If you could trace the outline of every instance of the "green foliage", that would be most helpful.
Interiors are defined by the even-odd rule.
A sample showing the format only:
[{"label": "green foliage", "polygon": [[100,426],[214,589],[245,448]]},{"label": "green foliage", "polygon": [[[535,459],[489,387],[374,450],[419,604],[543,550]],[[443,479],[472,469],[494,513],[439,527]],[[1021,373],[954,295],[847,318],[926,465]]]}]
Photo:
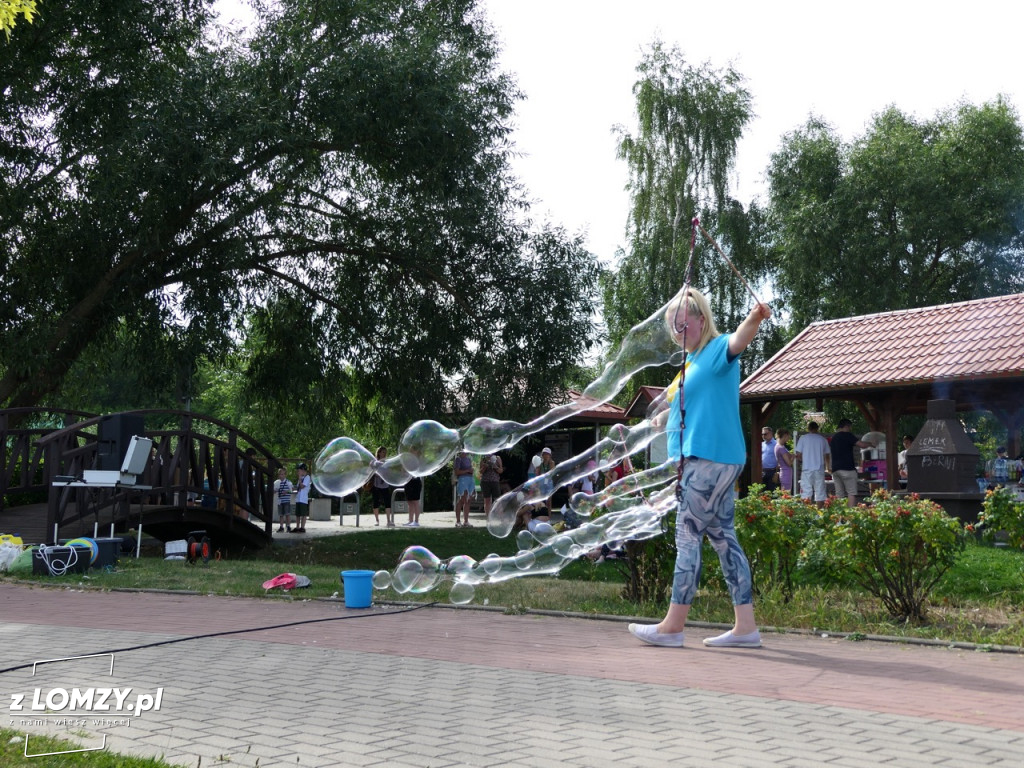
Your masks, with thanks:
[{"label": "green foliage", "polygon": [[1014,549],[1024,549],[1024,502],[1017,501],[1014,493],[1007,488],[1000,487],[987,491],[979,517],[979,529],[986,540],[993,541],[1002,533],[1006,538],[1007,544]]},{"label": "green foliage", "polygon": [[656,537],[640,541],[627,541],[624,548],[627,556],[625,564],[618,566],[626,572],[627,579],[622,591],[623,598],[637,604],[663,605],[667,603],[670,588],[672,583],[676,556],[674,522],[672,522],[665,533]]},{"label": "green foliage", "polygon": [[[473,0],[256,3],[257,22],[244,41],[217,27],[214,4],[143,0],[115,0],[104,5],[55,3],[12,38],[0,60],[0,271],[0,333],[20,343],[0,348],[0,405],[35,405],[64,388],[65,401],[103,404],[122,398],[153,405],[197,397],[202,375],[215,377],[218,367],[230,370],[237,399],[255,404],[262,420],[331,426],[358,421],[367,433],[391,431],[391,425],[497,402],[517,415],[546,406],[571,366],[596,339],[592,321],[598,268],[578,237],[529,221],[526,195],[509,172],[509,123],[518,92],[498,67],[496,42]],[[502,386],[519,382],[510,395],[499,397]]]},{"label": "green foliage", "polygon": [[943,575],[955,564],[966,543],[961,523],[933,502],[921,499],[914,494],[900,498],[878,490],[868,503],[854,507],[830,506],[830,517],[823,519],[823,534],[815,543],[821,554],[837,568],[847,570],[854,581],[880,600],[894,619],[924,621],[926,600]]},{"label": "green foliage", "polygon": [[20,15],[26,23],[32,24],[33,17],[37,11],[37,0],[0,0],[0,28],[9,40],[13,29]]},{"label": "green foliage", "polygon": [[818,523],[819,511],[815,505],[781,491],[767,493],[759,483],[749,489],[748,495],[736,501],[735,517],[739,539],[750,563],[754,584],[759,593],[768,589],[779,588],[784,599],[792,598],[802,548],[806,540]]},{"label": "green foliage", "polygon": [[[634,86],[637,128],[634,134],[618,126],[618,155],[629,165],[631,206],[628,227],[629,246],[616,273],[607,275],[603,282],[604,313],[611,343],[616,346],[633,326],[649,317],[682,287],[691,239],[691,221],[699,212],[706,230],[714,232],[739,268],[756,281],[765,267],[757,262],[760,220],[745,213],[741,206],[727,196],[727,183],[742,130],[753,116],[751,96],[741,75],[730,67],[717,71],[707,63],[697,68],[688,64],[679,49],[656,42],[644,54],[637,68],[638,78]],[[702,237],[695,258],[693,284],[711,294],[717,321],[730,330],[746,312],[747,300],[741,283]],[[652,373],[635,377],[632,385],[664,383],[664,373]]]},{"label": "green foliage", "polygon": [[1017,113],[1001,98],[979,106],[963,104],[930,120],[917,120],[892,107],[875,116],[865,135],[846,145],[828,124],[816,117],[786,136],[768,169],[770,231],[778,265],[774,285],[798,329],[815,320],[922,306],[1015,292],[1024,288],[1019,204],[1024,186],[1024,137]]}]

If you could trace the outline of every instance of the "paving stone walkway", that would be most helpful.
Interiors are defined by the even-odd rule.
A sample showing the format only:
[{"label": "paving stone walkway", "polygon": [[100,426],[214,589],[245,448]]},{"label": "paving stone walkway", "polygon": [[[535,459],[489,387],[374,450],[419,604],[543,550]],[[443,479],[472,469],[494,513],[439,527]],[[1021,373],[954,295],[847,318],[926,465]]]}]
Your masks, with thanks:
[{"label": "paving stone walkway", "polygon": [[[82,591],[0,584],[0,670],[0,691],[10,708],[13,696],[24,693],[26,710],[8,712],[7,726],[30,734],[68,731],[87,747],[103,743],[113,751],[158,756],[185,766],[589,766],[1024,766],[1024,655],[769,633],[761,650],[706,650],[699,641],[716,630],[690,628],[685,649],[645,647],[630,637],[622,622],[436,607],[375,606],[364,610],[347,609],[341,603]],[[86,686],[132,688],[126,704],[162,689],[159,711],[75,714],[28,712],[31,697]],[[113,674],[106,656],[31,667],[32,662],[113,651]]]}]

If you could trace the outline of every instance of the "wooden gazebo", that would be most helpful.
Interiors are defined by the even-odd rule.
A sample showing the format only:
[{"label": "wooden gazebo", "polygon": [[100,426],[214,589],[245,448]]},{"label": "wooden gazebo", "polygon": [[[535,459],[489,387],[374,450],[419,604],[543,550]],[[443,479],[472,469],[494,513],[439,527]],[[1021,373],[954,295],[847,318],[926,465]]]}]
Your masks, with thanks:
[{"label": "wooden gazebo", "polygon": [[873,430],[886,434],[887,477],[897,477],[898,444],[897,425],[901,415],[925,413],[929,399],[955,400],[958,410],[989,410],[1007,430],[1010,455],[1017,456],[1020,449],[1019,433],[1024,421],[1024,293],[958,303],[874,314],[813,323],[741,384],[740,403],[752,406],[750,452],[752,477],[760,477],[760,431],[781,401],[812,399],[820,411],[823,400],[853,401]]}]

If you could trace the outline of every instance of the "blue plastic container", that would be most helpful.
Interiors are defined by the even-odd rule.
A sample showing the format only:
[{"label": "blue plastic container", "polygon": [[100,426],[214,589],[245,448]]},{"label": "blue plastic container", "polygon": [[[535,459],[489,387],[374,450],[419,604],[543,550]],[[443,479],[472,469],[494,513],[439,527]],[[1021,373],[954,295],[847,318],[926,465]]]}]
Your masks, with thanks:
[{"label": "blue plastic container", "polygon": [[365,570],[352,570],[341,572],[344,589],[345,608],[367,608],[371,606],[372,600],[372,583],[373,571]]}]

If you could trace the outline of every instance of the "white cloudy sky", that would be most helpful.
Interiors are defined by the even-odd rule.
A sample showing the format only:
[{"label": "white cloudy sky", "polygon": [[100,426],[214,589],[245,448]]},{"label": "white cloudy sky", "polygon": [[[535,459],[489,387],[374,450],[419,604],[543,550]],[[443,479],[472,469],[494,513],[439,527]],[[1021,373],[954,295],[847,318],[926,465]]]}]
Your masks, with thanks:
[{"label": "white cloudy sky", "polygon": [[[744,203],[763,193],[763,173],[783,134],[803,124],[811,112],[829,121],[847,141],[861,134],[873,114],[892,104],[922,119],[965,99],[978,104],[1003,93],[1018,110],[1024,108],[1024,5],[1018,0],[977,0],[953,3],[948,0],[861,0],[855,3],[830,0],[683,0],[479,0],[503,44],[502,68],[514,74],[526,98],[519,106],[514,137],[520,155],[514,167],[535,200],[535,213],[574,231],[587,229],[589,248],[608,262],[623,243],[628,206],[626,165],[615,158],[614,124],[633,130],[633,86],[641,51],[657,38],[680,47],[690,64],[709,62],[717,69],[731,64],[746,77],[756,114],[739,145],[733,194]],[[246,18],[246,0],[217,0],[227,18]]]},{"label": "white cloudy sky", "polygon": [[719,0],[697,3],[686,0],[636,0],[618,4],[603,0],[482,0],[502,40],[504,69],[515,73],[526,100],[520,105],[515,140],[521,154],[515,167],[537,203],[535,211],[574,230],[587,228],[590,249],[606,260],[623,244],[628,203],[625,164],[615,158],[614,124],[633,127],[632,87],[642,49],[658,36],[667,44],[677,43],[690,63],[723,67],[730,63],[747,78],[756,114],[739,147],[734,195],[745,203],[763,191],[763,173],[783,134],[800,126],[811,112],[831,122],[847,140],[861,134],[872,115],[891,103],[923,119],[964,99],[978,104],[1003,93],[1018,110],[1024,106],[1024,42],[1024,6],[1014,0],[979,0],[967,3],[863,0],[857,3],[802,0]]}]

